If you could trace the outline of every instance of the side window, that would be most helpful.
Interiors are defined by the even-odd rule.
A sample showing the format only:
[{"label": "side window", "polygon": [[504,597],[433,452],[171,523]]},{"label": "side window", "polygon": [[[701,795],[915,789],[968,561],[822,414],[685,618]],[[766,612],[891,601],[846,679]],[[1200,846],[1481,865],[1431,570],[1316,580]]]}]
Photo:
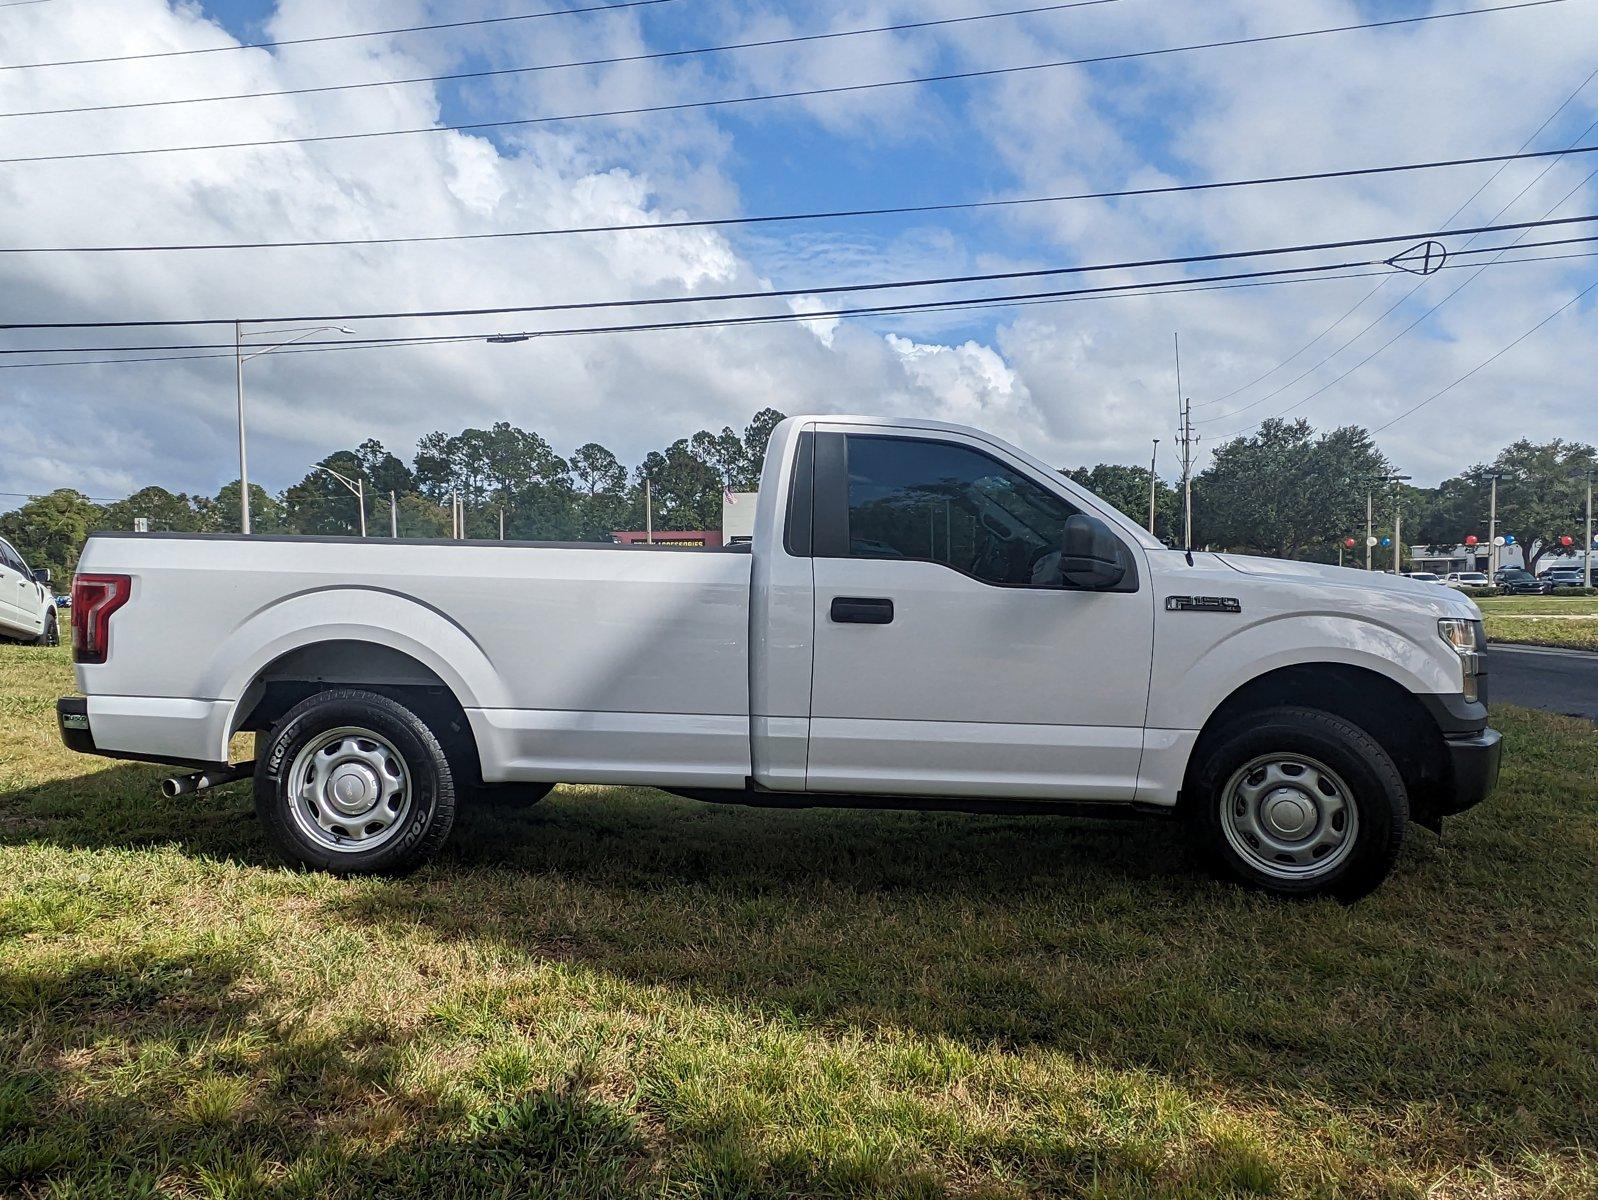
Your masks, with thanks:
[{"label": "side window", "polygon": [[0,561],[7,567],[22,574],[27,575],[27,570],[20,557],[8,543],[0,540]]},{"label": "side window", "polygon": [[1059,560],[1064,523],[1077,510],[1064,499],[980,451],[947,442],[883,436],[848,435],[848,557],[913,559],[939,563],[994,585],[1028,587],[1060,587]]}]

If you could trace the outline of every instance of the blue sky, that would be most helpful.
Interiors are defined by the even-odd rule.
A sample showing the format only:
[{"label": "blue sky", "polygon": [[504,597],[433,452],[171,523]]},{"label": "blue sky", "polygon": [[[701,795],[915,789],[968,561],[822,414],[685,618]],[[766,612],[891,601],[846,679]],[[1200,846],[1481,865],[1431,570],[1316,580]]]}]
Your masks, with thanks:
[{"label": "blue sky", "polygon": [[[1589,74],[1598,15],[1587,0],[1369,32],[834,98],[468,134],[0,168],[0,191],[17,244],[428,234],[1036,195],[1514,151]],[[1150,437],[1172,437],[1171,332],[1182,331],[1187,389],[1206,410],[1208,444],[1279,410],[1325,425],[1383,423],[1504,347],[1593,277],[1585,259],[1497,268],[1366,364],[1362,360],[1463,278],[1438,277],[1382,318],[1412,282],[1356,280],[843,323],[263,359],[251,367],[252,447],[263,482],[281,487],[327,451],[374,434],[403,454],[428,430],[512,419],[567,449],[597,437],[627,459],[701,426],[741,425],[755,409],[897,411],[979,423],[1063,464],[1144,460]],[[1537,180],[1540,163],[1183,196],[1065,204],[1006,212],[441,246],[107,258],[0,259],[0,288],[14,311],[81,319],[504,304],[778,288],[1150,257],[1434,227],[1485,183],[1460,223],[1594,212],[1586,166],[1569,160]],[[1118,0],[1093,7],[816,44],[450,84],[9,122],[19,153],[236,140],[475,121],[920,76],[1449,10],[1448,0]],[[1023,0],[680,0],[647,8],[414,35],[0,76],[3,109],[299,87],[660,50],[1023,7]],[[199,360],[162,365],[21,370],[0,375],[0,401],[24,415],[0,464],[0,491],[75,485],[97,495],[154,482],[206,492],[231,477],[231,368]],[[234,0],[188,7],[165,0],[77,0],[6,11],[7,59],[20,61],[193,47],[538,10],[537,0],[464,5],[423,0]],[[1421,481],[1454,473],[1518,435],[1598,440],[1586,387],[1598,357],[1585,303],[1382,439],[1389,453]],[[1535,145],[1564,146],[1598,116],[1598,82],[1577,94]],[[361,335],[424,331],[415,323],[361,326]],[[1211,402],[1263,373],[1232,402]]]}]

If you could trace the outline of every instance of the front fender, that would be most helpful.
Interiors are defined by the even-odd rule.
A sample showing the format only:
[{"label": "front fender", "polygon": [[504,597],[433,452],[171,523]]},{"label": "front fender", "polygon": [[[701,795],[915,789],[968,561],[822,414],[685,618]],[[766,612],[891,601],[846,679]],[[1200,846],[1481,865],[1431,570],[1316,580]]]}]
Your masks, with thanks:
[{"label": "front fender", "polygon": [[[1162,619],[1156,650],[1149,725],[1154,728],[1197,731],[1229,696],[1251,680],[1284,667],[1328,663],[1367,669],[1390,680],[1412,693],[1455,693],[1463,686],[1458,656],[1438,637],[1434,648],[1405,631],[1364,614],[1324,613],[1269,615],[1229,630],[1216,641],[1192,640],[1193,626]],[[1212,621],[1222,618],[1198,614],[1171,614]]]}]

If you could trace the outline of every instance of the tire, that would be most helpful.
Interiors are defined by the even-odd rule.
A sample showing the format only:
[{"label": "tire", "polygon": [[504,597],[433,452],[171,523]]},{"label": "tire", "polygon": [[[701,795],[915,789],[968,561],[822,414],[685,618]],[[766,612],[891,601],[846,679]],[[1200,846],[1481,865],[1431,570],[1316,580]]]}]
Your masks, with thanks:
[{"label": "tire", "polygon": [[437,735],[421,717],[394,699],[363,690],[337,689],[314,694],[287,712],[272,730],[259,757],[254,785],[256,809],[264,828],[283,855],[296,864],[340,875],[404,873],[426,861],[440,849],[453,823],[456,803],[455,771]]},{"label": "tire", "polygon": [[532,807],[545,799],[556,785],[552,783],[509,783],[505,784],[480,784],[474,789],[473,799],[494,807],[509,809],[523,809]]},{"label": "tire", "polygon": [[1224,729],[1203,749],[1189,776],[1183,802],[1202,851],[1225,876],[1280,896],[1330,896],[1349,902],[1370,893],[1387,877],[1399,853],[1409,817],[1408,789],[1390,756],[1366,731],[1338,716],[1314,709],[1283,707],[1253,713]]},{"label": "tire", "polygon": [[52,607],[46,618],[44,630],[34,642],[35,645],[48,647],[60,645],[58,618],[55,609]]}]

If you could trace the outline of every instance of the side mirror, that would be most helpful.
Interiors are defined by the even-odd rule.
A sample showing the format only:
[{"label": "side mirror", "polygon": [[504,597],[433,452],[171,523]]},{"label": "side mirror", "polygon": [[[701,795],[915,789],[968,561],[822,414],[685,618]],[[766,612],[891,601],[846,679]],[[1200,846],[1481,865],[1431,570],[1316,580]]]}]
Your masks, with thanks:
[{"label": "side mirror", "polygon": [[1126,575],[1124,552],[1119,541],[1104,522],[1095,517],[1084,514],[1076,514],[1067,518],[1062,533],[1061,576],[1067,585],[1085,590],[1107,590],[1118,585]]},{"label": "side mirror", "polygon": [[33,580],[38,583],[44,585],[48,585],[51,581],[51,571],[47,568],[40,568],[33,570],[32,575]]}]

